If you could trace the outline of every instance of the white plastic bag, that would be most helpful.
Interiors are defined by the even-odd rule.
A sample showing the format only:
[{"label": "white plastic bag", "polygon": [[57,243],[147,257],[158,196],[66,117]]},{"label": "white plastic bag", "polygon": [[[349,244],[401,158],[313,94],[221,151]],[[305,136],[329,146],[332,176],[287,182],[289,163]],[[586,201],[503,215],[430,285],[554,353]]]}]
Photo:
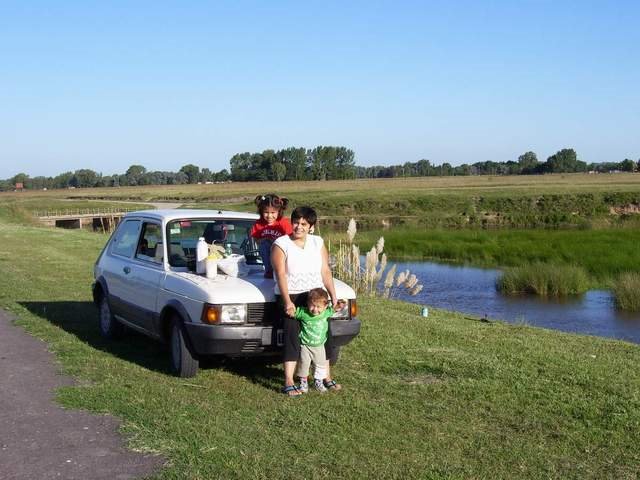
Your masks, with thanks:
[{"label": "white plastic bag", "polygon": [[225,258],[218,260],[218,269],[228,276],[236,277],[245,275],[248,273],[248,269],[244,255],[233,254]]}]

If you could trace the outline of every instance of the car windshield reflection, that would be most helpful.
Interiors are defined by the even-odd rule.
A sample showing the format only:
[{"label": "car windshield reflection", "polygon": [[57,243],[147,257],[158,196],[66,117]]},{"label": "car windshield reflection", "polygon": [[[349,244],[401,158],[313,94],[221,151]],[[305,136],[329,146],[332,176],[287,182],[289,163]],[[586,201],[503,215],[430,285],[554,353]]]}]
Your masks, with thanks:
[{"label": "car windshield reflection", "polygon": [[208,244],[221,245],[235,254],[240,254],[245,256],[247,264],[252,265],[262,264],[255,240],[249,235],[254,221],[226,219],[222,220],[206,219],[180,219],[168,223],[167,228],[168,254],[169,264],[173,267],[186,267],[191,271],[195,271],[196,257],[196,246],[199,238],[203,237]]}]

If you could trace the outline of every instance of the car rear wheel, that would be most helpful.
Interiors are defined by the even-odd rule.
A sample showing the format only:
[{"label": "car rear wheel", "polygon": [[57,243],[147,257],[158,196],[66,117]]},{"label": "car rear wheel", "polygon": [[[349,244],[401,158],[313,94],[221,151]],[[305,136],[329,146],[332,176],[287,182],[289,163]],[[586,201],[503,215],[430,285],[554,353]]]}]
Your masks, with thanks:
[{"label": "car rear wheel", "polygon": [[184,378],[194,377],[197,373],[199,368],[199,362],[190,351],[184,334],[184,330],[179,319],[174,318],[172,321],[170,342],[171,356],[171,363],[172,371],[178,376]]},{"label": "car rear wheel", "polygon": [[124,333],[124,326],[113,317],[107,298],[103,294],[99,306],[99,327],[100,333],[104,338],[111,339],[117,339],[122,337]]}]

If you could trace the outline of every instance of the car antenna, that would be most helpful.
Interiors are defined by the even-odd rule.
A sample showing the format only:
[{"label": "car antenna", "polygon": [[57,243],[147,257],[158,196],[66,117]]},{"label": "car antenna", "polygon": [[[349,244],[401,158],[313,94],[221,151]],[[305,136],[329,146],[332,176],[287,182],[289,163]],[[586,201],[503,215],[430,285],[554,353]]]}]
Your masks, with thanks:
[{"label": "car antenna", "polygon": [[218,214],[222,214],[223,213],[222,210],[218,210]]}]

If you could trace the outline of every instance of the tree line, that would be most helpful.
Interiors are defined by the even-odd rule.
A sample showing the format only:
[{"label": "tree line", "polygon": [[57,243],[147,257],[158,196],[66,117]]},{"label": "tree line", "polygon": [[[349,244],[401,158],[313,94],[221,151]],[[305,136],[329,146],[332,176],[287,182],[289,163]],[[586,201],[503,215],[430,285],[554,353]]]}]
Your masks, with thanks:
[{"label": "tree line", "polygon": [[322,180],[435,176],[482,175],[506,175],[587,172],[602,173],[616,171],[631,172],[640,171],[640,162],[628,159],[618,162],[587,163],[579,160],[574,149],[566,148],[558,151],[543,162],[539,161],[535,152],[529,151],[520,155],[516,161],[511,160],[504,162],[487,161],[453,166],[447,162],[437,165],[426,159],[389,166],[356,166],[354,152],[346,147],[336,146],[321,146],[311,149],[293,147],[276,151],[271,149],[258,153],[246,152],[233,155],[230,160],[230,171],[224,169],[216,172],[193,164],[184,165],[177,172],[163,171],[148,171],[143,165],[131,165],[124,174],[103,175],[90,169],[80,169],[73,172],[65,172],[53,177],[38,176],[32,177],[22,172],[8,179],[0,180],[0,191],[13,190],[18,183],[26,189],[82,188],[156,185],[172,185],[220,182]]},{"label": "tree line", "polygon": [[510,160],[504,162],[486,161],[454,166],[446,162],[439,165],[433,164],[428,160],[424,159],[414,162],[388,166],[356,167],[356,178],[384,178],[434,176],[494,175],[526,175],[533,174],[590,172],[605,173],[617,171],[626,172],[640,171],[640,159],[636,161],[626,159],[620,162],[587,163],[578,159],[575,150],[570,148],[561,150],[552,155],[544,162],[539,161],[535,152],[529,151],[519,156],[517,161]]}]

